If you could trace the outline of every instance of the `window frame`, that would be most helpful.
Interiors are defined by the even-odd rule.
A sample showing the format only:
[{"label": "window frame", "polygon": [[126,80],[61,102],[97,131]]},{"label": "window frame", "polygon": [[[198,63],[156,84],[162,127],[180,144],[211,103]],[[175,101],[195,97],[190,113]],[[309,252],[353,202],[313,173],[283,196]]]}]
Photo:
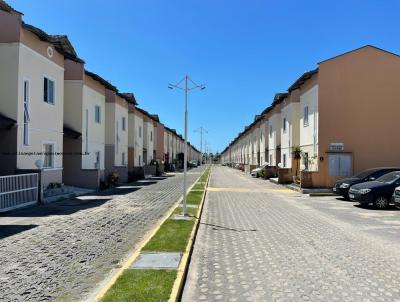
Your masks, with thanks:
[{"label": "window frame", "polygon": [[[30,79],[24,77],[23,80],[23,116],[24,120],[23,125],[23,145],[25,146],[29,146],[30,144],[30,135],[29,131],[30,117],[30,101],[31,83]],[[28,83],[27,96],[26,98],[25,82],[26,83]],[[27,113],[27,117],[26,119],[26,115]]]},{"label": "window frame", "polygon": [[101,124],[101,106],[96,104],[95,107],[94,122],[97,124]]},{"label": "window frame", "polygon": [[303,112],[303,127],[305,127],[309,126],[309,107],[307,104],[305,107],[304,105]]},{"label": "window frame", "polygon": [[[42,149],[43,153],[42,155],[43,165],[43,169],[54,169],[55,167],[55,153],[54,155],[56,148],[56,142],[52,141],[42,141]],[[53,154],[51,156],[51,166],[45,166],[45,162],[46,154],[45,145],[52,145],[53,150],[52,151]]]},{"label": "window frame", "polygon": [[286,124],[287,120],[285,116],[283,119],[283,126],[282,130],[283,128],[283,133],[286,133],[287,132],[287,128]]},{"label": "window frame", "polygon": [[[48,74],[43,74],[42,89],[42,99],[44,103],[55,106],[56,102],[56,81],[53,77],[46,75]],[[49,84],[47,87],[47,100],[45,100],[45,83],[46,79],[49,81],[53,82],[53,102],[49,102],[48,99],[49,95],[48,94],[49,89],[48,88]]]},{"label": "window frame", "polygon": [[126,118],[127,117],[123,116],[122,117],[121,127],[122,131],[126,131]]}]

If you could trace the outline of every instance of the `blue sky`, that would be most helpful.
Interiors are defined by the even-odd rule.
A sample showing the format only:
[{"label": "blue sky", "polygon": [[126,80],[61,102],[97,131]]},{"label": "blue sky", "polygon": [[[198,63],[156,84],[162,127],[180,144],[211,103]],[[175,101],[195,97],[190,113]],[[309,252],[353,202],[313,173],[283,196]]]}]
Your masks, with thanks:
[{"label": "blue sky", "polygon": [[400,54],[400,28],[398,24],[400,1],[357,0],[307,1],[171,0],[112,0],[33,0],[8,0],[9,4],[24,13],[24,20],[52,34],[67,34],[81,58],[86,61],[86,68],[101,75],[112,82],[123,92],[134,92],[141,108],[158,114],[165,124],[183,134],[184,96],[182,92],[167,89],[168,82],[178,82],[187,72],[195,82],[206,83],[208,89],[190,92],[189,101],[189,140],[199,148],[201,138],[193,130],[201,126],[205,127],[209,132],[205,138],[211,151],[220,151],[259,113],[270,104],[274,94],[286,90],[291,83],[306,70],[315,68],[318,62],[341,53],[367,44],[371,44]]}]

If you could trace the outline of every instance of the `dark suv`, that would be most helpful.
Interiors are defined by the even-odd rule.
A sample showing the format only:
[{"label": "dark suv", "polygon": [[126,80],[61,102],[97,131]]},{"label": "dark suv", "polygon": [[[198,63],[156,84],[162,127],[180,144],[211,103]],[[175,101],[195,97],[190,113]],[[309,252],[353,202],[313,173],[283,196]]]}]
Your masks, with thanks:
[{"label": "dark suv", "polygon": [[392,201],[393,194],[396,187],[400,186],[400,171],[395,171],[384,175],[374,181],[365,182],[360,184],[354,185],[350,188],[349,192],[349,196],[351,200],[358,201],[361,205],[365,205],[373,203],[375,207],[379,209],[383,209],[387,208]]},{"label": "dark suv", "polygon": [[343,196],[345,199],[349,199],[348,193],[351,186],[357,184],[369,181],[373,181],[386,174],[395,171],[400,171],[400,168],[390,167],[381,167],[379,168],[375,168],[366,170],[350,178],[342,179],[336,182],[334,188],[333,186],[333,191],[335,194]]}]

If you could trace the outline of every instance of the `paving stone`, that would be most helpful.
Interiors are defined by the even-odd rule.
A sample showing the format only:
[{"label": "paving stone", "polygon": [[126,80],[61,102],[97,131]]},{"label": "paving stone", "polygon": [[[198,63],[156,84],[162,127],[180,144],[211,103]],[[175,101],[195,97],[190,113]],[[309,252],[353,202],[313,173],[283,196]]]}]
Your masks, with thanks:
[{"label": "paving stone", "polygon": [[[210,184],[211,188],[224,188],[224,190],[210,190],[207,195],[191,261],[187,280],[181,301],[219,301],[240,301],[395,301],[400,299],[400,212],[394,210],[384,211],[376,211],[356,207],[351,203],[338,200],[334,197],[310,197],[291,192],[287,192],[281,187],[259,179],[253,179],[242,172],[225,167],[213,167]],[[222,279],[224,286],[219,286]]]},{"label": "paving stone", "polygon": [[[181,173],[173,176],[159,179],[152,184],[148,183],[141,188],[116,188],[110,195],[86,196],[78,203],[57,203],[0,215],[0,228],[15,224],[31,224],[36,227],[0,239],[0,301],[50,301],[59,300],[70,301],[83,300],[108,273],[119,264],[161,217],[167,213],[180,197],[183,178]],[[204,168],[197,168],[188,173],[188,185],[193,184]]]},{"label": "paving stone", "polygon": [[132,264],[131,268],[136,269],[177,269],[179,265],[181,258],[182,254],[178,252],[179,253],[171,252],[161,252],[159,253],[141,253],[137,261]]}]

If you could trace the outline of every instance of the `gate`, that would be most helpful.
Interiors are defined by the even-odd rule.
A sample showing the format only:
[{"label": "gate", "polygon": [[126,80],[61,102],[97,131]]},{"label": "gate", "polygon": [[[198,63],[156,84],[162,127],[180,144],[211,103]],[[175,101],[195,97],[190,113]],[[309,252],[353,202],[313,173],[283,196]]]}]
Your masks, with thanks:
[{"label": "gate", "polygon": [[28,174],[24,174],[4,176],[0,176],[0,212],[3,212],[33,204],[38,202],[39,177],[38,173],[32,173]]}]

